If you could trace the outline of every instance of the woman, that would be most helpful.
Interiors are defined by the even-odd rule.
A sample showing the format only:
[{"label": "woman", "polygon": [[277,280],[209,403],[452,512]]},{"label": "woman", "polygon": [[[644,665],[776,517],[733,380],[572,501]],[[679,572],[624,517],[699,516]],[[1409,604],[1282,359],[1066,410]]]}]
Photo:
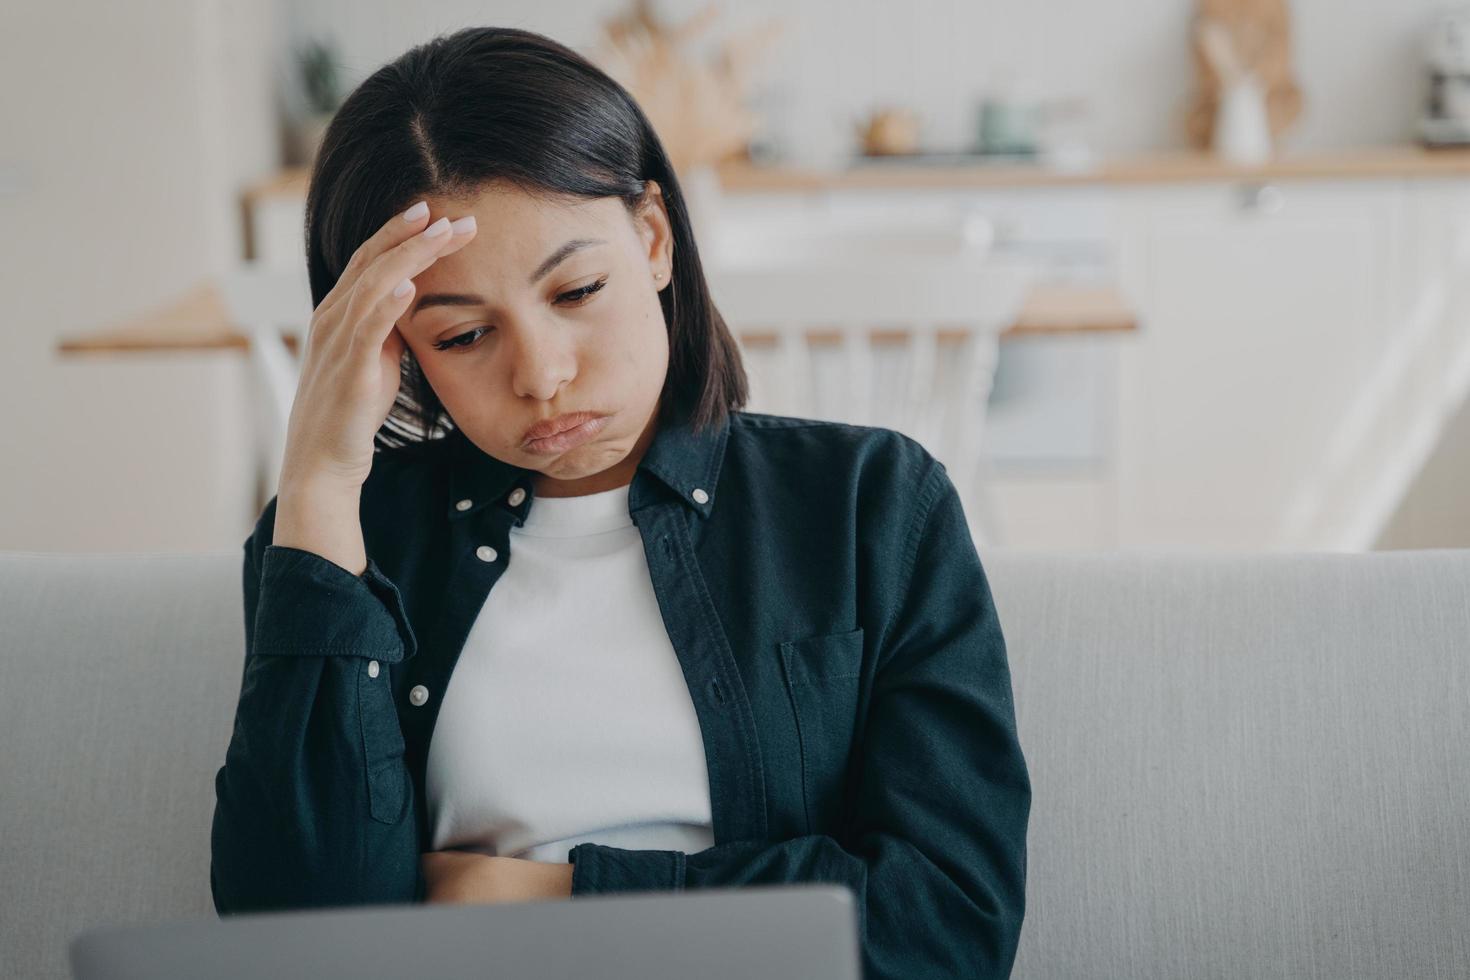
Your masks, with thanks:
[{"label": "woman", "polygon": [[337,113],[316,161],[307,204],[308,257],[314,306],[278,489],[244,546],[246,658],[232,741],[217,779],[211,881],[218,912],[415,901],[535,901],[598,893],[798,882],[841,882],[855,894],[868,976],[1006,976],[1021,928],[1030,784],[1016,735],[1004,639],[958,496],[943,467],[916,442],[890,430],[743,412],[747,386],[737,347],[710,299],[677,180],[647,119],[624,90],[573,51],[529,31],[470,28],[415,48],[362,83]]}]

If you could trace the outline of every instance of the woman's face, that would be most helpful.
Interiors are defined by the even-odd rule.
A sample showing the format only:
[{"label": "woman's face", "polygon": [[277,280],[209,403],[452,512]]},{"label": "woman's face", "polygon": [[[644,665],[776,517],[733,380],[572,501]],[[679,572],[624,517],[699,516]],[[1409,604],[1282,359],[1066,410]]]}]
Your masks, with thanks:
[{"label": "woman's face", "polygon": [[[619,198],[549,200],[498,184],[469,199],[428,197],[430,220],[476,216],[475,237],[415,277],[416,299],[396,325],[455,424],[472,443],[499,460],[539,471],[534,492],[544,496],[576,496],[628,485],[654,433],[668,364],[668,337],[658,293],[672,280],[672,236],[660,188],[649,181],[649,205],[638,218],[630,215]],[[593,424],[591,436],[572,446],[525,442],[524,432],[536,422],[580,411],[606,416]]]}]

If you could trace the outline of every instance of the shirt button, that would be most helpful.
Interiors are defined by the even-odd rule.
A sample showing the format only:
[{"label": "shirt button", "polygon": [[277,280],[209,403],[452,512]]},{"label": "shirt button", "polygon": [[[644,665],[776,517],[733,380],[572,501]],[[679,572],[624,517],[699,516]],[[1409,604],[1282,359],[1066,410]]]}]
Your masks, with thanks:
[{"label": "shirt button", "polygon": [[428,700],[428,691],[426,687],[422,685],[415,685],[410,691],[409,697],[412,704],[416,706],[421,706]]},{"label": "shirt button", "polygon": [[705,503],[709,500],[709,496],[705,490],[701,488],[697,488],[692,491],[692,496],[694,500],[701,504]]},{"label": "shirt button", "polygon": [[380,670],[380,666],[378,660],[371,660],[368,666],[368,674],[370,678],[375,678],[379,676]]},{"label": "shirt button", "polygon": [[524,489],[518,487],[511,492],[508,498],[508,503],[513,506],[518,506],[524,501],[526,494]]},{"label": "shirt button", "polygon": [[476,554],[479,559],[486,562],[494,562],[498,556],[497,551],[492,547],[483,545],[476,548]]},{"label": "shirt button", "polygon": [[472,500],[468,499],[461,499],[455,505],[457,510],[462,511],[468,510],[472,505]]}]

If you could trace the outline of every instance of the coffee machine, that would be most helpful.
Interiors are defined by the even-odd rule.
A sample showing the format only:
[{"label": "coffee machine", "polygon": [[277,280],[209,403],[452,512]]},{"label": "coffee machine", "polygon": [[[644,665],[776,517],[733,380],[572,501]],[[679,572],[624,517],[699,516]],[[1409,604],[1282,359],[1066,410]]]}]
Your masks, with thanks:
[{"label": "coffee machine", "polygon": [[1429,146],[1470,146],[1470,7],[1462,6],[1446,10],[1439,15],[1429,34],[1426,55],[1430,83],[1425,115],[1420,119],[1420,135],[1422,142]]}]

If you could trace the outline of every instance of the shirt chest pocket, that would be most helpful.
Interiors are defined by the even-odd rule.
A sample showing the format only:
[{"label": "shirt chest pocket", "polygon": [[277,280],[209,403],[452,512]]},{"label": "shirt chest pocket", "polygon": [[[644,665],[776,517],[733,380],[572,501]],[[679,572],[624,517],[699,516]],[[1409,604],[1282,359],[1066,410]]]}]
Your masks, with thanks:
[{"label": "shirt chest pocket", "polygon": [[853,745],[865,632],[859,629],[779,642],[782,667],[797,726],[801,750],[802,779],[808,833],[837,834],[841,811],[844,777]]}]

